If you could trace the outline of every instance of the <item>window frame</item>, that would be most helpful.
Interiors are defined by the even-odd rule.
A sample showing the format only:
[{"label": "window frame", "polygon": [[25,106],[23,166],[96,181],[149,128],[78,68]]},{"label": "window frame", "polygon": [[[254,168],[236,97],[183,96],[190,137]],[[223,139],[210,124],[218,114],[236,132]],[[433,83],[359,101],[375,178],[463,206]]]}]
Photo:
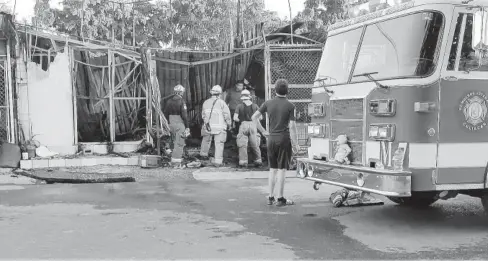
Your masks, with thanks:
[{"label": "window frame", "polygon": [[[453,20],[451,28],[450,35],[447,42],[448,50],[445,55],[446,59],[445,63],[442,67],[442,73],[441,77],[445,80],[468,79],[477,79],[488,80],[488,71],[470,71],[468,74],[464,71],[459,71],[459,65],[461,56],[462,44],[458,45],[456,56],[456,62],[455,66],[453,70],[448,70],[447,68],[449,64],[449,56],[451,52],[452,44],[455,34],[455,24],[459,15],[464,15],[463,20],[463,26],[459,33],[459,37],[464,37],[464,33],[466,29],[466,23],[468,15],[476,12],[476,8],[464,7],[455,7],[453,14]],[[464,39],[459,38],[461,42]]]},{"label": "window frame", "polygon": [[[362,29],[361,35],[354,59],[350,74],[348,80],[344,83],[332,83],[328,85],[328,87],[339,86],[353,84],[358,84],[368,82],[372,82],[368,78],[363,81],[358,81],[352,82],[354,72],[358,58],[363,42],[365,33],[368,26],[387,21],[403,17],[420,13],[430,12],[439,13],[443,18],[442,25],[440,29],[439,38],[437,42],[436,49],[434,57],[436,63],[433,69],[431,74],[422,76],[405,76],[390,78],[378,79],[378,81],[382,81],[404,79],[422,79],[432,77],[432,75],[436,74],[439,68],[444,69],[447,67],[442,66],[443,61],[440,52],[443,47],[447,20],[445,13],[440,10],[430,9],[423,9],[410,12],[397,16],[395,16],[384,19],[378,21],[366,23],[360,26],[354,27],[346,30],[331,34],[327,38],[341,34],[343,34],[353,30]],[[453,43],[448,39],[449,43]],[[317,70],[317,78],[319,72]]]},{"label": "window frame", "polygon": [[[391,20],[400,18],[421,13],[425,13],[429,12],[441,14],[442,18],[442,24],[439,33],[439,37],[437,41],[435,53],[434,58],[435,65],[434,65],[431,73],[421,76],[403,76],[383,78],[377,79],[373,77],[375,80],[380,81],[394,80],[403,79],[421,79],[430,77],[435,74],[439,65],[442,61],[440,59],[440,52],[442,45],[444,37],[444,33],[446,24],[446,18],[444,13],[438,10],[428,9],[424,9],[426,10],[421,10],[408,13],[402,15],[371,23],[364,25],[363,34],[360,47],[361,47],[364,40],[364,36],[366,32],[368,26],[372,26],[376,24]],[[367,82],[371,82],[371,80],[367,79],[360,81],[356,81],[352,82],[353,77],[356,63],[358,59],[360,49],[359,47],[356,55],[353,69],[351,72],[348,84],[355,84]]]},{"label": "window frame", "polygon": [[[467,13],[463,13],[459,12],[458,14],[457,12],[457,17],[453,17],[453,28],[452,26],[453,33],[448,42],[449,50],[447,54],[447,61],[445,66],[445,70],[450,71],[458,71],[459,67],[463,39],[460,39],[461,35],[464,39],[464,33],[467,19]],[[449,60],[451,56],[453,49],[454,36],[455,37],[456,37],[456,33],[458,20],[461,15],[463,17],[462,18],[459,32],[457,33],[458,39],[458,43],[457,43],[453,69],[448,69],[449,64],[450,62]]]}]

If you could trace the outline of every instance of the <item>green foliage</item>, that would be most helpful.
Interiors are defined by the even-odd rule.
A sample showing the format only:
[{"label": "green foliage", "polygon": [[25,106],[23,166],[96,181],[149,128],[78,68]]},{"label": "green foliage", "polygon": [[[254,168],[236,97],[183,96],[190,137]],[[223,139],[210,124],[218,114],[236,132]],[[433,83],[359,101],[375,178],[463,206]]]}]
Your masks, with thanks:
[{"label": "green foliage", "polygon": [[[123,38],[125,44],[132,44],[133,32],[138,46],[145,46],[156,47],[160,45],[173,43],[173,46],[197,49],[215,49],[230,41],[231,36],[236,36],[237,28],[237,6],[235,0],[160,0],[154,3],[131,0],[63,0],[63,10],[50,9],[48,0],[39,0],[35,8],[35,16],[32,22],[40,27],[54,28],[59,31],[80,37],[100,40],[120,42]],[[280,26],[281,22],[276,13],[265,11],[262,0],[241,0],[243,29],[247,30],[253,27],[256,23],[265,22],[265,29],[269,32]],[[123,1],[127,4],[119,4]]]},{"label": "green foliage", "polygon": [[309,30],[318,29],[322,29],[327,26],[342,20],[347,19],[347,15],[346,0],[306,0],[304,6],[305,4],[305,9],[296,16],[295,20],[300,21],[306,22],[307,28]]},{"label": "green foliage", "polygon": [[4,12],[8,14],[12,14],[13,9],[12,6],[9,5],[4,3],[0,3],[0,12]]}]

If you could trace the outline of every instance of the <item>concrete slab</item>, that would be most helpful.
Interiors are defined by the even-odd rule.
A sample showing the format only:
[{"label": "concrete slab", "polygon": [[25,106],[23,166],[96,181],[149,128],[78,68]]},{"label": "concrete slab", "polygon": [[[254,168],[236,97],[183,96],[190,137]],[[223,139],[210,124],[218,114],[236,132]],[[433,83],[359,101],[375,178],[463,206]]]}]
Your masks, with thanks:
[{"label": "concrete slab", "polygon": [[[269,175],[269,171],[234,171],[230,170],[226,171],[214,171],[207,169],[201,169],[193,172],[193,177],[197,180],[205,181],[218,180],[231,180],[252,179],[267,179]],[[286,176],[288,178],[297,178],[295,171],[287,171]]]},{"label": "concrete slab", "polygon": [[72,184],[93,183],[108,183],[131,182],[136,182],[135,178],[128,174],[120,174],[116,173],[106,174],[84,173],[77,173],[62,171],[43,171],[39,170],[39,171],[30,172],[26,171],[20,171],[16,172],[16,174],[35,179],[44,181],[48,183],[68,183]]},{"label": "concrete slab", "polygon": [[68,159],[61,158],[47,159],[39,159],[21,160],[20,164],[20,168],[25,170],[38,169],[52,168],[75,167],[88,167],[100,165],[108,165],[131,166],[138,166],[138,156],[134,156],[127,158],[104,156],[95,156],[91,157],[84,157]]}]

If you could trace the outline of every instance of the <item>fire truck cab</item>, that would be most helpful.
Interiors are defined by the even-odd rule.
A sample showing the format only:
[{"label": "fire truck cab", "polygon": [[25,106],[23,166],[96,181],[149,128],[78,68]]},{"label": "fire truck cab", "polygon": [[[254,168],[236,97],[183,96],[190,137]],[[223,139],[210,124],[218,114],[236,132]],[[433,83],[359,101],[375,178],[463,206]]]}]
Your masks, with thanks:
[{"label": "fire truck cab", "polygon": [[[488,210],[488,44],[488,2],[479,0],[413,0],[332,25],[328,32],[312,93],[312,102],[307,110],[313,121],[307,126],[310,139],[307,158],[297,158],[297,176],[314,182],[315,190],[322,183],[385,196],[397,204],[416,206],[427,206],[440,199],[447,199],[463,194],[481,198],[484,209]],[[348,135],[348,144],[353,151],[349,154],[350,164],[340,164],[334,161],[337,143],[337,137],[342,134]]]}]

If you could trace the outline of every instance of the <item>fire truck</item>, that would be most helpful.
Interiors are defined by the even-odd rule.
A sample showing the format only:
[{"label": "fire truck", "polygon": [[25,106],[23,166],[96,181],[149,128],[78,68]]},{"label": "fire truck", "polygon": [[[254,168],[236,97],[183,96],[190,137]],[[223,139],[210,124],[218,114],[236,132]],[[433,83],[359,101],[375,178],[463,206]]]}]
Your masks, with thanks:
[{"label": "fire truck", "polygon": [[[414,206],[428,206],[441,199],[449,199],[461,194],[480,198],[483,206],[488,211],[488,47],[488,1],[474,0],[416,0],[398,4],[332,25],[329,29],[312,92],[312,100],[307,110],[313,121],[307,126],[310,141],[308,156],[297,159],[297,176],[313,182],[313,188],[317,190],[322,183],[367,193],[384,195],[396,204]],[[341,164],[334,160],[338,135],[346,135],[350,149],[349,164]]]}]

